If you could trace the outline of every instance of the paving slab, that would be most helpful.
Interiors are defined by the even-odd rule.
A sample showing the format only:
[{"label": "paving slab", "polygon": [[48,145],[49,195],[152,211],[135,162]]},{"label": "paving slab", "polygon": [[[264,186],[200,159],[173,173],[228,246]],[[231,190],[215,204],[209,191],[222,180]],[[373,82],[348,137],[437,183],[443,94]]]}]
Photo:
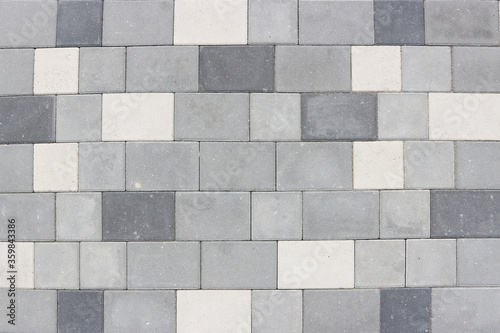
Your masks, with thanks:
[{"label": "paving slab", "polygon": [[0,145],[0,155],[2,158],[0,161],[0,192],[33,192],[33,145],[25,144],[19,145]]},{"label": "paving slab", "polygon": [[79,146],[79,187],[80,191],[104,191],[113,190],[117,191],[125,189],[125,143],[121,142],[97,142],[95,143],[81,143]]},{"label": "paving slab", "polygon": [[125,289],[127,284],[126,277],[126,243],[122,242],[82,242],[80,245],[80,289]]},{"label": "paving slab", "polygon": [[34,79],[34,94],[74,94],[78,93],[79,50],[78,48],[40,48],[35,50]]},{"label": "paving slab", "polygon": [[107,93],[116,92],[125,92],[125,48],[121,47],[108,47],[104,48],[98,47],[80,47],[79,82],[79,93],[92,93],[103,92]]},{"label": "paving slab", "polygon": [[97,95],[58,95],[57,100],[56,133],[56,142],[62,142],[101,141],[101,96]]},{"label": "paving slab", "polygon": [[40,289],[79,289],[79,243],[37,243],[35,246],[35,288]]},{"label": "paving slab", "polygon": [[498,172],[500,165],[500,142],[456,142],[456,187],[462,189],[500,189],[500,173]]},{"label": "paving slab", "polygon": [[424,45],[424,0],[402,1],[393,1],[374,1],[375,41],[375,45]]},{"label": "paving slab", "polygon": [[297,44],[297,30],[298,12],[297,10],[298,0],[273,0],[269,1],[263,0],[250,0],[248,3],[248,44]]},{"label": "paving slab", "polygon": [[455,92],[496,92],[500,91],[500,85],[496,79],[500,73],[500,61],[498,60],[499,54],[497,48],[481,47],[453,47],[453,87]]},{"label": "paving slab", "polygon": [[431,328],[431,289],[425,289],[382,289],[380,292],[380,332],[430,332]]},{"label": "paving slab", "polygon": [[276,332],[281,330],[285,330],[290,333],[302,333],[302,292],[298,290],[272,290],[268,291],[262,290],[252,290],[252,332],[260,333],[271,332]]},{"label": "paving slab", "polygon": [[100,46],[102,35],[102,4],[95,1],[59,1],[57,12],[57,46]]},{"label": "paving slab", "polygon": [[451,91],[451,51],[450,47],[432,46],[402,46],[402,91],[419,91],[423,92],[432,91]]},{"label": "paving slab", "polygon": [[102,206],[101,193],[56,193],[56,237],[57,241],[98,241],[102,240]]},{"label": "paving slab", "polygon": [[103,291],[77,291],[59,290],[57,294],[57,331],[63,333],[76,332],[80,333],[87,332],[93,332],[98,333],[103,332],[104,316],[103,295]]},{"label": "paving slab", "polygon": [[0,52],[0,70],[3,74],[0,78],[0,95],[29,95],[33,93],[34,50],[30,49],[16,49],[12,50],[6,49],[2,49]]},{"label": "paving slab", "polygon": [[500,274],[500,264],[497,259],[500,252],[500,240],[496,239],[459,239],[457,242],[457,284],[461,286],[496,286],[500,285],[499,272]]},{"label": "paving slab", "polygon": [[34,176],[33,180],[35,192],[53,192],[78,191],[78,143],[56,143],[54,144],[34,144]]}]

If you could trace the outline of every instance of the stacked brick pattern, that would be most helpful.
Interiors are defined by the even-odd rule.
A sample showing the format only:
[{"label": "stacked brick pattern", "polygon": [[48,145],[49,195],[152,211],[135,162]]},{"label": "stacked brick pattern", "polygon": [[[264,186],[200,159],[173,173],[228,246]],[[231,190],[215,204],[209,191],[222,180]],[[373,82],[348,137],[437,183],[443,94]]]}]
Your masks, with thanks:
[{"label": "stacked brick pattern", "polygon": [[304,0],[20,1],[7,0],[0,3],[0,283],[0,306],[7,305],[7,219],[17,219],[17,323],[15,328],[2,318],[0,332],[383,332],[497,332],[500,321],[500,225],[500,82],[499,5],[497,1],[326,1]]}]

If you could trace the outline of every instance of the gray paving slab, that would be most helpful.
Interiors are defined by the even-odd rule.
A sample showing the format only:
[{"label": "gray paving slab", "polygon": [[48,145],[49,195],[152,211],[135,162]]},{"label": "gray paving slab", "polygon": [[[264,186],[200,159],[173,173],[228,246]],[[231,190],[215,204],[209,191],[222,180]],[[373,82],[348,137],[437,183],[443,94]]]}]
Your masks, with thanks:
[{"label": "gray paving slab", "polygon": [[101,46],[102,22],[102,3],[94,1],[58,1],[57,18],[57,46]]},{"label": "gray paving slab", "polygon": [[80,289],[125,289],[127,284],[126,277],[126,242],[82,242],[80,245]]},{"label": "gray paving slab", "polygon": [[261,333],[285,331],[291,333],[302,333],[302,292],[299,290],[252,290],[252,332]]},{"label": "gray paving slab", "polygon": [[19,145],[0,145],[0,192],[33,192],[33,145],[25,144]]},{"label": "gray paving slab", "polygon": [[297,44],[297,30],[298,12],[297,10],[298,0],[273,0],[269,1],[263,0],[250,0],[248,3],[248,40],[250,44]]},{"label": "gray paving slab", "polygon": [[2,49],[0,52],[0,70],[2,74],[0,77],[0,95],[28,95],[33,93],[34,58],[34,50],[30,49],[16,49],[12,50],[8,49]]},{"label": "gray paving slab", "polygon": [[102,202],[101,193],[56,193],[56,241],[100,241],[102,238]]},{"label": "gray paving slab", "polygon": [[63,142],[101,141],[101,123],[102,119],[101,114],[101,95],[58,95],[57,100],[56,131],[56,142]]},{"label": "gray paving slab", "polygon": [[104,317],[103,296],[103,291],[79,291],[59,290],[57,294],[57,330],[61,333],[71,333],[69,332],[81,333],[90,332],[99,333],[103,332]]},{"label": "gray paving slab", "polygon": [[108,47],[104,48],[96,47],[80,47],[79,62],[79,93],[92,93],[103,92],[107,93],[114,92],[125,92],[125,48],[121,47]]},{"label": "gray paving slab", "polygon": [[456,142],[456,187],[462,189],[500,189],[500,142]]},{"label": "gray paving slab", "polygon": [[457,92],[496,92],[500,91],[500,84],[497,79],[500,74],[500,62],[499,58],[500,54],[497,48],[483,47],[453,47],[453,89]]},{"label": "gray paving slab", "polygon": [[457,242],[457,284],[460,286],[500,286],[500,263],[498,259],[500,252],[500,239],[459,239]]},{"label": "gray paving slab", "polygon": [[427,289],[382,289],[380,292],[380,332],[388,333],[411,332],[430,332],[431,326],[431,288]]},{"label": "gray paving slab", "polygon": [[424,0],[404,1],[396,1],[374,1],[375,45],[424,45]]},{"label": "gray paving slab", "polygon": [[79,243],[35,243],[35,288],[40,289],[79,289]]},{"label": "gray paving slab", "polygon": [[432,91],[451,91],[451,50],[449,47],[433,46],[402,46],[402,87],[403,91],[419,91],[423,92]]},{"label": "gray paving slab", "polygon": [[79,187],[80,191],[107,191],[112,190],[114,191],[125,190],[125,143],[121,142],[97,142],[95,143],[81,143],[79,146]]}]

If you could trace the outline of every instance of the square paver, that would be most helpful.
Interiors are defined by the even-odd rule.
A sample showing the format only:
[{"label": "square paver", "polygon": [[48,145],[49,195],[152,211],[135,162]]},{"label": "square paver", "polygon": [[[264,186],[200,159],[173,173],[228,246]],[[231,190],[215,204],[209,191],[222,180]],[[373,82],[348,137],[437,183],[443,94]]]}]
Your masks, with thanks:
[{"label": "square paver", "polygon": [[161,291],[104,291],[104,331],[109,333],[128,332],[174,332],[176,320],[175,318],[176,314],[175,308],[176,300],[175,292],[171,291]]},{"label": "square paver", "polygon": [[57,143],[58,142],[100,141],[101,137],[101,95],[58,95],[57,100],[56,136]]},{"label": "square paver", "polygon": [[402,49],[402,87],[403,91],[417,91],[421,92],[434,91],[451,91],[451,50],[449,47],[415,46],[404,46]]},{"label": "square paver", "polygon": [[282,241],[278,242],[278,289],[313,289],[336,288],[354,288],[354,241],[350,240],[343,241]]},{"label": "square paver", "polygon": [[252,211],[252,240],[270,240],[293,239],[302,239],[302,194],[299,192],[253,192],[251,205]]},{"label": "square paver", "polygon": [[57,295],[57,328],[59,333],[80,332],[93,332],[98,333],[103,332],[104,316],[103,295],[103,291],[73,291],[59,290]]},{"label": "square paver", "polygon": [[100,142],[98,143],[81,143],[79,146],[79,187],[80,191],[105,190],[125,190],[125,143],[121,142]]},{"label": "square paver", "polygon": [[500,225],[497,223],[500,218],[500,191],[474,191],[460,190],[450,191],[441,190],[437,191],[431,191],[431,238],[458,238],[481,237],[500,237]]},{"label": "square paver", "polygon": [[79,93],[114,92],[125,92],[125,48],[115,47],[108,47],[104,48],[98,47],[81,47],[80,52],[79,83]]},{"label": "square paver", "polygon": [[41,48],[35,50],[34,77],[34,94],[65,94],[78,93],[78,78],[79,56],[79,48]]},{"label": "square paver", "polygon": [[402,1],[374,1],[374,8],[375,32],[375,44],[380,45],[392,45],[396,44],[413,45],[424,45],[424,0]]},{"label": "square paver", "polygon": [[[34,242],[20,242],[15,245],[15,254],[16,258],[15,268],[17,272],[16,277],[16,287],[22,289],[34,289],[34,265],[35,261],[34,256]],[[10,288],[11,281],[7,279],[8,276],[7,271],[12,271],[6,259],[2,262],[0,262],[0,274],[6,278],[0,279],[0,288],[4,288],[6,290]],[[9,251],[9,246],[10,242],[0,242],[0,255],[8,259]]]},{"label": "square paver", "polygon": [[453,188],[455,180],[455,150],[453,142],[444,142],[434,141],[426,142],[409,141],[405,143],[405,184],[406,188]]},{"label": "square paver", "polygon": [[146,190],[199,190],[199,144],[190,142],[182,143],[176,142],[132,143],[130,142],[126,144],[126,186],[127,190],[145,191]]},{"label": "square paver", "polygon": [[80,289],[126,289],[126,243],[122,242],[81,242],[80,247]]},{"label": "square paver", "polygon": [[390,140],[394,139],[422,139],[426,140],[428,136],[428,103],[426,94],[394,94],[378,94],[378,138]]},{"label": "square paver", "polygon": [[370,93],[336,93],[332,94],[302,94],[302,140],[326,140],[330,141],[343,140],[373,140],[377,139],[377,98],[376,94]]},{"label": "square paver", "polygon": [[173,0],[166,0],[164,1],[105,1],[103,7],[103,31],[102,42],[103,46],[158,45],[163,45],[172,44],[173,36]]},{"label": "square paver", "polygon": [[[274,46],[201,46],[199,62],[200,66],[199,75],[199,91],[206,92],[241,91],[254,91],[261,92],[272,91],[274,87]],[[234,0],[235,4],[241,0]],[[209,3],[210,1],[202,0]]]},{"label": "square paver", "polygon": [[[379,195],[377,191],[336,191],[334,192],[305,192],[303,195],[303,203],[304,207],[303,218],[303,235],[304,239],[361,239],[378,238],[379,234]],[[364,208],[359,210],[360,205]]]},{"label": "square paver", "polygon": [[376,142],[354,142],[353,147],[353,185],[355,189],[402,189],[404,184],[403,149],[403,142],[399,141],[380,141]]},{"label": "square paver", "polygon": [[496,48],[484,47],[453,47],[453,89],[457,92],[496,92],[500,91],[500,84],[496,79],[500,73],[500,63],[499,58],[500,54]]},{"label": "square paver", "polygon": [[34,189],[36,192],[51,191],[55,192],[70,191],[77,191],[78,187],[78,144],[74,143],[58,143],[54,144],[34,144]]},{"label": "square paver", "polygon": [[0,116],[2,120],[0,123],[0,143],[24,143],[51,142],[55,141],[55,96],[19,96],[17,97],[0,97]]},{"label": "square paver", "polygon": [[498,171],[500,164],[500,142],[457,142],[456,147],[456,184],[457,188],[466,189],[500,189],[500,174]]},{"label": "square paver", "polygon": [[104,94],[102,102],[102,141],[127,141],[142,140],[147,141],[160,140],[169,141],[173,140],[174,108],[174,96],[170,93],[136,93],[130,94]]},{"label": "square paver", "polygon": [[299,1],[300,21],[300,25],[299,38],[300,44],[350,44],[354,45],[374,43],[374,15],[373,2],[369,1]]},{"label": "square paver", "polygon": [[496,239],[459,239],[457,242],[457,284],[460,286],[500,286],[500,263],[497,258],[500,254],[500,240]]},{"label": "square paver", "polygon": [[275,143],[237,143],[201,142],[200,147],[200,185],[202,190],[230,190],[235,191],[270,190],[274,190],[275,186]]},{"label": "square paver", "polygon": [[56,193],[56,237],[57,241],[100,241],[102,238],[102,215],[101,211],[102,203],[100,193]]},{"label": "square paver", "polygon": [[250,94],[250,139],[254,141],[270,141],[274,140],[279,141],[296,140],[300,140],[301,136],[301,98],[300,94],[281,94],[259,93]]},{"label": "square paver", "polygon": [[177,292],[177,333],[208,332],[231,332],[239,330],[243,332],[251,330],[251,290],[181,290]]},{"label": "square paver", "polygon": [[162,289],[166,288],[179,289],[196,289],[200,288],[200,244],[197,242],[129,242],[127,250],[127,285],[129,289]]},{"label": "square paver", "polygon": [[35,243],[35,287],[38,289],[79,289],[79,247],[78,243]]},{"label": "square paver", "polygon": [[211,94],[200,94],[176,94],[175,99],[175,140],[200,140],[204,141],[211,140],[222,141],[231,140],[229,141],[238,140],[247,141],[249,136],[249,98],[248,94],[238,93],[234,94],[223,93]]},{"label": "square paver", "polygon": [[289,333],[302,333],[302,292],[299,290],[288,291],[290,290],[273,290],[269,291],[261,290],[252,290],[252,332],[261,333],[285,331]]},{"label": "square paver", "polygon": [[180,0],[175,2],[175,12],[174,43],[179,45],[184,44],[196,45],[225,44],[247,44],[247,20],[248,16],[247,9],[248,5],[247,0],[233,0],[229,1],[223,0]]},{"label": "square paver", "polygon": [[405,287],[405,240],[359,240],[355,242],[355,283],[356,287],[374,288],[379,287]]},{"label": "square paver", "polygon": [[59,1],[57,13],[57,46],[100,46],[101,42],[102,24],[102,3],[95,1]]},{"label": "square paver", "polygon": [[239,192],[209,192],[181,193],[177,192],[175,200],[176,208],[176,239],[185,240],[250,240],[250,194]]},{"label": "square paver", "polygon": [[457,248],[456,240],[436,239],[428,240],[420,239],[418,240],[407,240],[406,284],[407,287],[422,286],[456,286],[457,258],[456,248]]},{"label": "square paver", "polygon": [[337,143],[296,142],[292,143],[277,143],[277,190],[310,190],[333,189],[352,189],[352,145],[349,143]]},{"label": "square paver", "polygon": [[351,86],[350,67],[350,56],[349,47],[345,46],[276,46],[276,90],[280,92],[301,92],[306,91],[310,92],[331,91],[349,91]]},{"label": "square paver", "polygon": [[273,0],[269,1],[263,0],[250,0],[248,6],[248,42],[258,44],[268,43],[273,44],[297,44],[297,29],[298,12],[297,10],[298,0]]},{"label": "square paver", "polygon": [[102,200],[102,213],[103,241],[149,241],[174,240],[175,227],[174,214],[174,194],[170,192],[104,192]]},{"label": "square paver", "polygon": [[401,91],[401,54],[400,47],[396,46],[353,46],[351,49],[352,75],[352,91]]},{"label": "square paver", "polygon": [[381,238],[428,238],[430,235],[430,191],[380,191],[380,234]]},{"label": "square paver", "polygon": [[[16,240],[47,241],[55,241],[55,195],[51,193],[43,193],[41,194],[0,194],[0,216],[4,222],[12,219],[16,219]],[[7,222],[0,224],[0,237],[3,241],[7,240],[8,228]]]},{"label": "square paver", "polygon": [[253,241],[251,242],[203,242],[201,246],[201,287],[204,289],[276,289],[277,260],[277,242],[267,242]]},{"label": "square paver", "polygon": [[407,332],[430,332],[431,324],[431,289],[382,289],[380,292],[380,332],[394,333]]},{"label": "square paver", "polygon": [[304,295],[304,333],[329,332],[379,332],[380,308],[380,292],[377,290],[305,290]]},{"label": "square paver", "polygon": [[0,192],[33,192],[33,145],[23,144],[21,145],[0,145]]},{"label": "square paver", "polygon": [[3,49],[0,52],[0,72],[3,74],[0,77],[0,95],[28,95],[33,93],[33,84],[34,50],[28,49],[17,49],[13,50]]},{"label": "square paver", "polygon": [[198,91],[198,47],[190,46],[158,46],[156,47],[131,47],[127,48],[127,91],[132,92],[145,92]]}]

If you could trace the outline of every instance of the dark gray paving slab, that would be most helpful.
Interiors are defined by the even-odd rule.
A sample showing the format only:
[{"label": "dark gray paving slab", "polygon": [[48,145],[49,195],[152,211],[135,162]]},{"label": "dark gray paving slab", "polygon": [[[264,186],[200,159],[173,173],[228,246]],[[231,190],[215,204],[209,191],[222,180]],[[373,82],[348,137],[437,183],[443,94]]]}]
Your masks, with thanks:
[{"label": "dark gray paving slab", "polygon": [[335,94],[304,94],[301,99],[302,109],[302,140],[375,140],[377,137],[377,98],[376,94],[370,93],[337,93]]},{"label": "dark gray paving slab", "polygon": [[453,47],[453,89],[457,92],[500,92],[500,82],[498,78],[500,75],[500,51],[498,48],[484,47]]},{"label": "dark gray paving slab", "polygon": [[102,200],[101,193],[56,193],[56,237],[57,241],[100,241],[102,238]]},{"label": "dark gray paving slab", "polygon": [[403,332],[414,333],[430,332],[431,326],[431,289],[384,289],[380,291],[380,333],[398,333]]},{"label": "dark gray paving slab", "polygon": [[104,48],[96,47],[80,47],[79,70],[79,93],[125,92],[125,48],[117,47],[108,47]]},{"label": "dark gray paving slab", "polygon": [[500,262],[498,259],[500,255],[500,239],[459,239],[457,242],[457,284],[461,286],[500,286]]},{"label": "dark gray paving slab", "polygon": [[206,92],[241,91],[257,91],[264,92],[274,90],[274,48],[271,46],[200,46],[200,53],[199,90]]},{"label": "dark gray paving slab", "polygon": [[0,98],[0,143],[24,143],[55,142],[55,96],[27,96],[25,97],[4,97]]},{"label": "dark gray paving slab", "polygon": [[[376,191],[336,191],[334,192],[305,192],[303,195],[303,218],[303,239],[361,239],[378,238],[379,234],[379,193]],[[361,205],[364,209],[358,209]]]},{"label": "dark gray paving slab", "polygon": [[59,333],[96,333],[103,332],[103,320],[104,316],[103,299],[103,291],[77,291],[59,290],[57,298],[57,328]]},{"label": "dark gray paving slab", "polygon": [[58,142],[101,141],[101,95],[59,95],[57,98],[56,136],[57,143]]},{"label": "dark gray paving slab", "polygon": [[415,0],[413,1],[374,1],[375,41],[376,45],[424,45],[424,0]]},{"label": "dark gray paving slab", "polygon": [[0,52],[0,71],[2,74],[0,77],[0,95],[27,95],[33,93],[34,56],[34,50],[30,49],[18,49],[14,50],[2,49]]},{"label": "dark gray paving slab", "polygon": [[469,44],[474,45],[498,45],[499,40],[499,13],[497,3],[488,1],[427,1],[425,8],[425,38],[426,44],[457,45]]},{"label": "dark gray paving slab", "polygon": [[500,189],[500,142],[457,142],[456,147],[456,187],[462,189]]},{"label": "dark gray paving slab", "polygon": [[59,1],[57,15],[57,46],[101,46],[102,22],[102,3],[95,1]]},{"label": "dark gray paving slab", "polygon": [[127,91],[134,92],[157,92],[198,91],[198,47],[194,46],[158,46],[156,47],[131,47],[127,48]]},{"label": "dark gray paving slab", "polygon": [[201,274],[201,287],[204,289],[276,289],[277,273],[277,242],[270,242],[253,241],[251,242],[203,242],[201,246],[202,265]]},{"label": "dark gray paving slab", "polygon": [[129,289],[162,289],[166,288],[179,289],[198,289],[200,286],[200,242],[129,242],[127,252],[127,284]]},{"label": "dark gray paving slab", "polygon": [[305,290],[304,295],[304,333],[331,332],[331,333],[352,332],[368,333],[373,332],[379,332],[380,306],[380,294],[379,290]]},{"label": "dark gray paving slab", "polygon": [[81,143],[79,146],[79,187],[80,191],[107,191],[112,190],[114,191],[125,190],[125,143],[121,142],[100,142],[98,143]]},{"label": "dark gray paving slab", "polygon": [[176,209],[176,239],[185,240],[250,240],[250,194],[241,192],[211,192],[181,193],[177,192],[175,201]]},{"label": "dark gray paving slab", "polygon": [[103,240],[120,241],[148,241],[173,240],[175,231],[174,210],[174,193],[166,192],[105,192],[102,199],[103,205]]},{"label": "dark gray paving slab", "polygon": [[436,238],[442,237],[451,238],[486,237],[500,237],[500,225],[498,221],[500,218],[500,191],[474,191],[460,190],[452,191],[439,190],[435,191],[431,191],[431,237]]},{"label": "dark gray paving slab", "polygon": [[258,333],[277,332],[283,331],[289,333],[302,333],[302,292],[299,290],[253,290],[251,295],[252,301],[252,332]]},{"label": "dark gray paving slab", "polygon": [[334,44],[369,45],[374,43],[374,10],[372,1],[300,1],[299,11],[300,23],[299,40],[300,44]]},{"label": "dark gray paving slab", "polygon": [[283,43],[292,44],[297,44],[297,20],[298,12],[297,10],[298,0],[250,0],[248,4],[248,40],[250,44],[261,44],[266,43],[279,44]]},{"label": "dark gray paving slab", "polygon": [[404,46],[402,49],[402,87],[403,91],[419,91],[423,92],[432,91],[451,91],[451,51],[450,47],[415,46]]},{"label": "dark gray paving slab", "polygon": [[33,192],[33,145],[0,145],[0,192]]},{"label": "dark gray paving slab", "polygon": [[333,91],[349,91],[351,87],[350,62],[350,49],[346,46],[276,46],[276,70],[276,90],[280,92],[310,92]]},{"label": "dark gray paving slab", "polygon": [[298,143],[277,143],[277,190],[311,190],[334,189],[352,189],[352,144],[344,142],[331,142],[327,143],[309,142],[302,142]]},{"label": "dark gray paving slab", "polygon": [[427,94],[406,94],[398,93],[396,94],[378,94],[378,135],[379,139],[427,139],[428,135],[428,105]]}]

